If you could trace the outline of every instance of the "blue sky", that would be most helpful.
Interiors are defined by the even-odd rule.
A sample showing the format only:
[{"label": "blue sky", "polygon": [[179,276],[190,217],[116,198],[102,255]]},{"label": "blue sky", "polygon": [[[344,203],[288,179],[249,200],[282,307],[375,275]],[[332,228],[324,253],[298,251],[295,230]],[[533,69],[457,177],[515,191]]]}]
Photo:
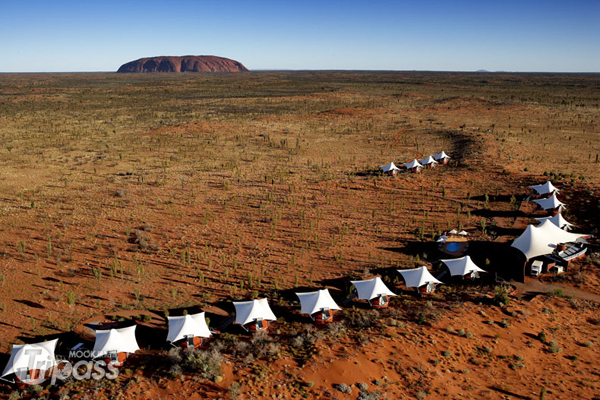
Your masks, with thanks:
[{"label": "blue sky", "polygon": [[470,71],[477,70],[583,72],[600,72],[600,0],[528,1],[497,0],[433,1],[284,1],[142,1],[134,0],[112,1],[19,1],[0,0],[0,72],[115,71],[121,64],[142,57],[162,55],[216,55],[236,59],[251,69],[355,69],[378,70],[447,70]]}]

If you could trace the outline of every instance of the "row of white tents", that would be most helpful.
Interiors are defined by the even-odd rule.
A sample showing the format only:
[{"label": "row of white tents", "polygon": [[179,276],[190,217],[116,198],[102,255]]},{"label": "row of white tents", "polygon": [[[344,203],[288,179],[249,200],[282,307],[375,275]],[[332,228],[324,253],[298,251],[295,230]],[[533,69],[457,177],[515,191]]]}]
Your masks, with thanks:
[{"label": "row of white tents", "polygon": [[[419,172],[424,166],[428,166],[432,167],[438,163],[445,164],[447,163],[450,157],[443,151],[434,155],[429,156],[424,159],[419,159],[421,160],[414,159],[410,162],[404,163],[404,165],[408,171]],[[381,170],[385,173],[394,175],[397,171],[401,170],[391,161],[390,164],[381,166]]]},{"label": "row of white tents", "polygon": [[[33,344],[14,345],[10,358],[1,376],[3,378],[14,373],[20,383],[37,382],[48,371],[57,365],[55,353],[58,339]],[[105,360],[107,364],[117,367],[121,366],[129,354],[134,353],[140,349],[135,335],[136,325],[128,327],[105,330],[96,330],[96,336],[91,358]],[[212,335],[205,318],[205,312],[180,316],[167,316],[168,324],[167,341],[172,344],[183,341],[182,345],[197,346],[201,343],[202,338],[208,338]],[[270,308],[267,297],[248,301],[233,302],[235,309],[235,323],[253,331],[265,330],[269,322],[278,319]],[[341,310],[326,288],[312,292],[296,293],[301,304],[301,314],[307,314],[316,321],[321,320],[325,322],[333,317],[333,310]],[[350,282],[354,285],[358,300],[366,300],[374,307],[388,305],[390,296],[396,296],[379,277],[370,279]],[[398,270],[404,279],[406,288],[414,287],[423,292],[432,292],[436,284],[443,284],[424,267]],[[470,257],[466,256],[458,259],[441,260],[448,268],[452,276],[464,276],[479,272],[485,272],[471,261]]]},{"label": "row of white tents", "polygon": [[[552,216],[535,219],[540,222],[538,226],[530,224],[520,236],[514,240],[511,246],[521,251],[525,256],[527,260],[537,257],[552,254],[560,243],[581,242],[583,238],[591,236],[589,234],[575,233],[568,232],[574,225],[565,220],[560,212]],[[539,205],[543,210],[561,210],[565,205],[557,199],[556,194],[560,192],[549,180],[543,184],[530,186],[538,195],[551,195],[547,198],[533,201]]]},{"label": "row of white tents", "polygon": [[536,194],[543,196],[548,194],[548,198],[533,200],[534,203],[538,204],[538,206],[544,210],[556,210],[561,211],[566,206],[556,196],[560,191],[549,180],[543,184],[530,186]]}]

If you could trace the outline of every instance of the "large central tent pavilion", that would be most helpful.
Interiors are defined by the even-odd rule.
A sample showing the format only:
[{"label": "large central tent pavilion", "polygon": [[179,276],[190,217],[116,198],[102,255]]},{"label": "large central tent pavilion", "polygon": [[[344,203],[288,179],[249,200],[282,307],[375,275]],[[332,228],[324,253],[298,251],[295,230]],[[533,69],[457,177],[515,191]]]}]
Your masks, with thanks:
[{"label": "large central tent pavilion", "polygon": [[310,315],[313,320],[317,323],[331,322],[333,319],[333,310],[342,310],[335,302],[327,289],[322,289],[314,292],[300,293],[296,293],[301,303],[301,313]]},{"label": "large central tent pavilion", "polygon": [[389,296],[397,296],[385,284],[380,277],[374,277],[376,278],[366,280],[356,281],[350,281],[355,286],[359,300],[367,300],[372,307],[377,308],[385,307],[389,305]]},{"label": "large central tent pavilion", "polygon": [[444,283],[435,278],[428,270],[425,266],[421,266],[423,267],[413,269],[399,270],[397,271],[404,277],[406,288],[415,287],[421,293],[433,293],[435,290],[435,285]]},{"label": "large central tent pavilion", "polygon": [[267,297],[262,299],[257,299],[249,301],[233,302],[236,312],[235,323],[240,325],[251,332],[262,331],[268,329],[268,321],[277,321],[276,317],[270,308]]},{"label": "large central tent pavilion", "polygon": [[561,229],[568,231],[574,226],[574,225],[565,220],[561,213],[557,213],[556,215],[550,217],[536,218],[539,222],[543,222],[547,220],[549,221]]},{"label": "large central tent pavilion", "polygon": [[103,357],[107,359],[107,363],[116,367],[122,365],[130,353],[135,353],[139,348],[135,335],[136,325],[119,329],[101,330],[97,330],[93,353],[95,358]]},{"label": "large central tent pavilion", "polygon": [[557,198],[555,193],[553,194],[549,198],[543,199],[533,200],[533,203],[534,202],[540,206],[543,210],[556,210],[554,209],[560,210],[564,207],[564,203],[560,202]]},{"label": "large central tent pavilion", "polygon": [[438,165],[438,162],[431,156],[428,157],[424,159],[420,159],[419,161],[423,166],[427,166],[430,168],[434,168],[437,163]]},{"label": "large central tent pavilion", "polygon": [[390,175],[396,175],[399,169],[393,162],[389,162],[391,163],[387,165],[384,165],[380,167],[383,172]]},{"label": "large central tent pavilion", "polygon": [[26,384],[34,384],[43,382],[48,371],[57,365],[55,357],[55,351],[58,339],[48,341],[39,343],[14,345],[13,346],[10,358],[1,376],[2,377],[14,374],[17,381]]},{"label": "large central tent pavilion", "polygon": [[555,249],[558,243],[574,242],[589,235],[585,234],[581,234],[571,233],[561,229],[548,220],[544,220],[539,226],[529,225],[523,233],[512,242],[511,246],[521,251],[525,256],[527,260],[540,256],[551,254]]},{"label": "large central tent pavilion", "polygon": [[415,173],[419,173],[423,167],[416,159],[404,164],[407,169],[407,170],[411,171]]},{"label": "large central tent pavilion", "polygon": [[434,155],[433,154],[433,159],[439,163],[442,164],[447,164],[450,157],[443,151],[441,151],[441,152]]},{"label": "large central tent pavilion", "polygon": [[546,182],[546,183],[538,185],[530,186],[537,194],[541,195],[545,195],[555,193],[559,193],[560,191],[549,181]]},{"label": "large central tent pavilion", "polygon": [[168,321],[168,329],[167,342],[174,343],[184,339],[182,346],[187,347],[187,346],[196,347],[202,345],[202,338],[209,338],[211,333],[206,322],[205,313],[201,312],[202,313],[191,314],[180,316],[167,317]]},{"label": "large central tent pavilion", "polygon": [[450,272],[451,276],[462,276],[466,278],[471,279],[479,277],[479,272],[487,272],[479,267],[471,260],[470,256],[465,256],[460,258],[454,259],[444,259],[440,261],[448,267]]}]

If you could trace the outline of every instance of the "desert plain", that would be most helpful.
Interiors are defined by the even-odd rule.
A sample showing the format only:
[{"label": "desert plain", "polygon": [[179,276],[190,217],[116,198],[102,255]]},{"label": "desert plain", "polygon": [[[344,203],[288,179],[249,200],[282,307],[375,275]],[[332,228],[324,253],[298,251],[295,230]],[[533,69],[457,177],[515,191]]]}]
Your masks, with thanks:
[{"label": "desert plain", "polygon": [[[566,218],[576,225],[575,231],[597,235],[600,224],[600,74],[531,74],[411,72],[261,72],[228,74],[0,74],[0,360],[3,368],[13,345],[61,337],[60,352],[85,339],[85,321],[100,317],[126,323],[137,321],[140,350],[129,359],[116,380],[77,380],[22,389],[0,383],[0,398],[239,399],[276,398],[293,399],[589,399],[600,398],[600,258],[597,238],[592,239],[586,257],[573,263],[565,274],[510,280],[523,267],[510,251],[510,243],[537,217],[546,216],[527,201],[529,186],[551,180],[560,188]],[[443,270],[435,238],[454,227],[469,231],[469,253],[476,263],[490,272],[474,283],[448,278],[435,294],[423,298],[406,289],[396,270],[426,265],[434,272]],[[346,303],[333,324],[318,328],[301,311],[294,292],[328,288],[339,305],[351,294],[351,280],[380,276],[396,294],[388,309],[374,310],[354,299]],[[218,331],[202,351],[204,365],[168,350],[166,316],[205,310],[210,327]],[[230,301],[267,297],[278,319],[265,335],[252,336],[228,322],[234,311]],[[452,158],[449,164],[415,174],[381,175],[379,167],[392,161],[397,165],[443,151]]]}]

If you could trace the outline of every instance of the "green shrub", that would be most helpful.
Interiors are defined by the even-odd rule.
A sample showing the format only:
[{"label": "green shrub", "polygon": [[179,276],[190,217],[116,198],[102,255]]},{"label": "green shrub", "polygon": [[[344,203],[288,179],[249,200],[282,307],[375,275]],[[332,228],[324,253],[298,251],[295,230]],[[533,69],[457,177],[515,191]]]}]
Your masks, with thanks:
[{"label": "green shrub", "polygon": [[510,303],[510,299],[508,295],[508,293],[506,289],[500,286],[496,286],[498,287],[495,287],[495,295],[492,302],[498,306],[501,306],[506,305]]},{"label": "green shrub", "polygon": [[550,341],[548,349],[548,352],[552,353],[552,354],[561,352],[562,351],[562,347],[559,347],[557,342],[555,341]]},{"label": "green shrub", "polygon": [[545,333],[543,330],[539,332],[537,336],[540,341],[541,342],[545,344],[547,343],[547,338]]}]

